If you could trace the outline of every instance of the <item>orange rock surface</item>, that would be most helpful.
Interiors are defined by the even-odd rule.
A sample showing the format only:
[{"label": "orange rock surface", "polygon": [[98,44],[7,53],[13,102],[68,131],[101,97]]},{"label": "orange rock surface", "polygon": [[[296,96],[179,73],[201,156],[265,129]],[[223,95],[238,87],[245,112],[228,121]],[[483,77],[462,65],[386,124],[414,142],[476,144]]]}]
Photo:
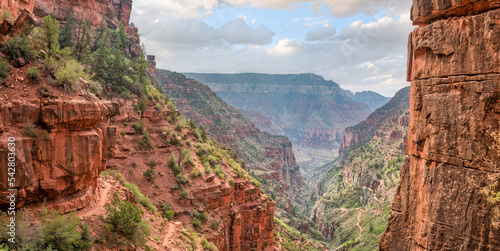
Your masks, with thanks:
[{"label": "orange rock surface", "polygon": [[[424,26],[415,29],[410,35],[409,48],[408,79],[411,83],[409,135],[406,150],[406,156],[401,169],[401,179],[393,204],[388,226],[380,242],[380,250],[500,250],[500,230],[492,226],[492,207],[480,191],[493,181],[489,178],[494,171],[492,166],[486,163],[483,159],[495,159],[495,152],[489,149],[492,144],[490,133],[499,129],[500,110],[499,37],[500,12],[497,1],[438,1],[414,0],[413,17],[415,22]],[[453,17],[445,20],[438,19]]]}]

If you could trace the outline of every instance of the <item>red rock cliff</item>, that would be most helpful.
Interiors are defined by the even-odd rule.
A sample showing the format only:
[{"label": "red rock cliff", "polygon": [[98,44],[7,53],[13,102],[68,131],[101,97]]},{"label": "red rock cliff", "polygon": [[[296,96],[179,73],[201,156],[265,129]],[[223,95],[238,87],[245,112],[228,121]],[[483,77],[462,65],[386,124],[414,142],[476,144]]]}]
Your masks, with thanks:
[{"label": "red rock cliff", "polygon": [[[103,19],[110,27],[117,27],[118,21],[122,21],[127,26],[130,20],[130,15],[132,7],[132,0],[63,0],[34,0],[34,7],[33,12],[37,17],[42,18],[48,14],[53,14],[57,19],[62,20],[66,19],[70,8],[73,7],[76,18],[86,18],[92,21],[92,23],[97,27]],[[112,17],[118,18],[114,20]]]},{"label": "red rock cliff", "polygon": [[408,79],[411,83],[409,138],[407,142],[406,155],[401,171],[401,179],[393,204],[388,226],[380,242],[380,250],[500,250],[500,230],[493,228],[491,221],[491,207],[480,191],[490,182],[489,176],[495,170],[480,159],[494,157],[488,147],[492,142],[489,132],[497,130],[500,117],[500,45],[500,12],[497,1],[451,1],[414,0],[412,16],[415,23],[423,26],[414,29],[409,38]]},{"label": "red rock cliff", "polygon": [[[9,138],[15,138],[16,157],[15,186],[17,190],[17,206],[19,207],[32,202],[62,198],[66,201],[70,200],[74,202],[61,204],[57,206],[67,212],[79,209],[87,205],[97,184],[97,178],[105,166],[106,161],[114,156],[114,146],[116,142],[116,129],[107,125],[107,119],[118,113],[118,104],[112,102],[90,101],[80,97],[72,98],[50,95],[37,95],[34,90],[30,90],[25,87],[22,91],[22,82],[15,81],[14,78],[23,79],[18,74],[8,77],[17,83],[11,86],[12,90],[1,89],[0,102],[0,166],[6,167],[9,153],[8,148]],[[9,174],[8,168],[0,168],[0,191],[5,191],[11,186],[8,182]],[[0,197],[0,208],[7,207],[6,192]],[[29,132],[26,125],[36,125]],[[12,91],[23,94],[14,94]]]}]

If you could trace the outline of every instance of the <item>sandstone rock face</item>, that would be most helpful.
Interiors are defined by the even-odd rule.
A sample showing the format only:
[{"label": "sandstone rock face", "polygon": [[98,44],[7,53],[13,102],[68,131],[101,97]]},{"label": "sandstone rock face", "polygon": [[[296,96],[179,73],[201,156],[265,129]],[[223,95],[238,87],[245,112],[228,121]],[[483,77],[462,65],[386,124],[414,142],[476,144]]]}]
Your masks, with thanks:
[{"label": "sandstone rock face", "polygon": [[[380,242],[381,250],[500,250],[500,231],[491,225],[491,207],[480,191],[491,182],[489,175],[494,172],[493,167],[484,162],[483,158],[494,158],[494,152],[488,148],[492,143],[490,132],[497,130],[500,117],[500,82],[498,54],[500,50],[498,37],[500,14],[497,1],[434,1],[414,0],[413,17],[418,24],[428,25],[418,28],[410,35],[409,47],[408,80],[412,81],[409,133],[405,158],[401,171],[401,180],[392,207],[391,215],[387,229]],[[442,22],[436,19],[452,16],[456,17]]]},{"label": "sandstone rock face", "polygon": [[32,12],[34,8],[34,4],[35,0],[1,0],[0,3],[0,10],[6,10],[10,11],[12,20],[15,20],[21,13],[24,9],[28,10],[28,11]]},{"label": "sandstone rock face", "polygon": [[233,187],[221,185],[214,186],[193,191],[194,197],[193,201],[197,203],[207,203],[207,210],[215,210],[219,212],[227,212],[223,220],[225,233],[216,237],[213,241],[219,244],[219,250],[249,250],[253,249],[262,250],[266,247],[274,245],[274,216],[275,206],[274,202],[270,201],[261,193],[257,187],[250,185],[248,181],[236,181]]},{"label": "sandstone rock face", "polygon": [[443,0],[439,1],[425,0],[413,0],[412,17],[414,24],[421,25],[429,24],[438,19],[445,19],[451,17],[457,17],[477,14],[500,7],[500,1],[496,0]]},{"label": "sandstone rock face", "polygon": [[12,33],[17,31],[25,25],[37,23],[37,19],[32,13],[34,6],[34,0],[0,0],[0,10],[10,12],[10,17],[6,19],[0,18],[0,38],[2,38],[4,34]]},{"label": "sandstone rock face", "polygon": [[[117,114],[118,110],[118,104],[110,102],[102,102],[81,100],[50,100],[34,99],[30,100],[21,100],[0,104],[0,125],[8,129],[0,138],[0,166],[7,166],[9,137],[15,138],[16,148],[16,180],[15,187],[18,191],[17,196],[17,203],[19,207],[29,203],[46,199],[55,199],[78,193],[81,196],[73,196],[78,202],[72,205],[66,205],[64,210],[74,210],[84,207],[88,202],[95,187],[97,178],[102,170],[104,170],[106,161],[113,157],[114,147],[116,143],[116,129],[107,125],[108,118]],[[42,125],[38,128],[32,130],[39,130],[38,136],[26,136],[22,129],[27,124]],[[0,190],[5,191],[9,188],[7,180],[9,171],[5,168],[1,168]],[[2,196],[0,203],[0,208],[7,206],[6,196]]]},{"label": "sandstone rock face", "polygon": [[[75,16],[79,18],[83,17],[91,20],[94,26],[97,27],[104,20],[111,27],[117,27],[119,21],[123,22],[126,26],[129,24],[132,5],[132,0],[123,0],[119,1],[113,0],[79,0],[75,1],[69,0],[34,0],[34,5],[33,12],[37,17],[42,18],[49,14],[53,14],[59,20],[65,20],[69,10],[72,6],[75,12]],[[106,17],[114,17],[118,18],[114,20]]]}]

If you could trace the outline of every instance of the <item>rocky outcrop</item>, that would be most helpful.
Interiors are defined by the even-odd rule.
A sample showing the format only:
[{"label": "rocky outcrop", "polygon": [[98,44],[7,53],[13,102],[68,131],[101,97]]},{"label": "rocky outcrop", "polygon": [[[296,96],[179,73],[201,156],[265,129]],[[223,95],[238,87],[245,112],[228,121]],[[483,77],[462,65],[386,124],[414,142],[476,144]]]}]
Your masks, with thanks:
[{"label": "rocky outcrop", "polygon": [[391,215],[387,229],[380,242],[381,250],[500,250],[500,239],[499,230],[494,228],[491,221],[492,216],[491,207],[480,190],[491,182],[489,176],[496,171],[482,159],[495,159],[494,152],[488,148],[492,143],[490,132],[498,130],[500,96],[498,91],[500,87],[498,37],[500,14],[497,1],[434,1],[414,0],[413,20],[422,26],[411,33],[409,44],[408,80],[412,82],[409,133],[405,157],[401,171],[401,180],[392,207]]},{"label": "rocky outcrop", "polygon": [[7,10],[9,11],[11,15],[11,19],[14,20],[21,14],[24,9],[28,10],[29,12],[33,12],[35,0],[1,0],[0,3],[0,10],[5,11],[3,10]]},{"label": "rocky outcrop", "polygon": [[[118,104],[111,102],[90,101],[83,99],[75,99],[71,100],[61,99],[50,100],[46,98],[35,99],[14,99],[3,101],[0,105],[0,124],[3,128],[0,140],[0,165],[6,167],[9,154],[9,138],[15,139],[16,165],[15,173],[17,194],[17,205],[21,207],[26,204],[47,199],[69,198],[73,195],[78,194],[70,199],[76,201],[64,206],[64,211],[73,211],[83,207],[92,199],[90,195],[96,187],[97,178],[105,166],[106,161],[114,156],[114,149],[116,141],[116,128],[107,125],[107,120],[118,113]],[[1,168],[0,190],[5,191],[10,187],[8,180],[8,168]],[[7,197],[2,194],[0,202],[0,208],[8,205]]]},{"label": "rocky outcrop", "polygon": [[75,16],[79,19],[85,18],[91,21],[95,27],[98,27],[101,22],[103,21],[107,23],[109,27],[116,28],[119,22],[123,22],[126,26],[129,24],[132,5],[132,0],[91,0],[87,1],[51,0],[34,0],[34,7],[33,12],[38,18],[42,18],[49,14],[53,14],[59,21],[66,20],[70,8],[73,8],[75,12]]},{"label": "rocky outcrop", "polygon": [[[0,0],[0,10],[6,11],[7,18],[5,19],[0,18],[0,38],[2,41],[5,34],[13,33],[19,31],[23,26],[28,25],[33,25],[38,22],[36,17],[32,13],[34,5],[34,0]],[[11,14],[9,18],[7,14]]]},{"label": "rocky outcrop", "polygon": [[218,244],[219,250],[249,250],[253,249],[261,250],[274,244],[274,215],[275,207],[274,202],[270,201],[255,187],[250,185],[248,181],[239,180],[232,186],[217,185],[208,187],[203,189],[198,189],[193,192],[194,196],[193,203],[203,203],[207,204],[207,209],[222,212],[223,216],[224,232],[212,237],[211,241]]},{"label": "rocky outcrop", "polygon": [[414,24],[423,26],[431,23],[436,20],[449,18],[452,17],[459,17],[479,14],[489,10],[500,8],[500,1],[496,0],[459,0],[461,1],[449,0],[436,1],[428,0],[414,0],[411,13]]}]

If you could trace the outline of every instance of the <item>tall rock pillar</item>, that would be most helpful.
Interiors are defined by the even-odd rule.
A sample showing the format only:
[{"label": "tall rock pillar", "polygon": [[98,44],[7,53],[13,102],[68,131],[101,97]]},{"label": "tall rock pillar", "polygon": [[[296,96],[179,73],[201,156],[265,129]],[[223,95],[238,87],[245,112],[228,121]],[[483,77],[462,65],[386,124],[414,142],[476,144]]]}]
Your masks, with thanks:
[{"label": "tall rock pillar", "polygon": [[401,179],[392,207],[389,223],[380,243],[380,250],[500,250],[500,231],[492,226],[492,207],[481,192],[491,181],[494,167],[486,163],[483,159],[494,159],[497,155],[487,147],[493,143],[490,133],[498,129],[500,117],[500,8],[500,1],[490,0],[413,0],[412,19],[418,27],[409,35],[408,79],[411,83],[411,89],[409,137],[407,141],[406,155],[401,171]]}]

